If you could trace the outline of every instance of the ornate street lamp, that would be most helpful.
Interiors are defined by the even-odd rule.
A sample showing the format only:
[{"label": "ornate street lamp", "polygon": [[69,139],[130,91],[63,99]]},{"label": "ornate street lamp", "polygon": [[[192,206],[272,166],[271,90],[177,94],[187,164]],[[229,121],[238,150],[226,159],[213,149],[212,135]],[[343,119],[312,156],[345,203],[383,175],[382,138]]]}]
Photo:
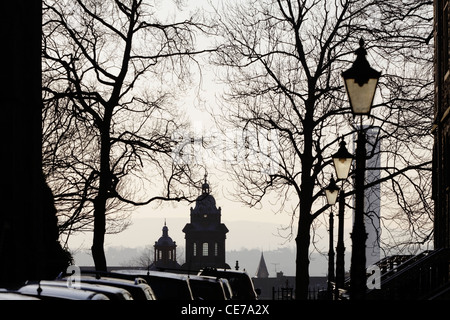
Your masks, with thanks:
[{"label": "ornate street lamp", "polygon": [[350,169],[354,156],[348,152],[344,139],[342,139],[338,150],[332,157],[336,173],[338,179],[342,181],[342,185],[340,190],[339,199],[338,224],[338,237],[336,249],[336,263],[335,286],[335,296],[337,300],[339,297],[339,289],[344,287],[345,277],[345,248],[343,235],[344,231],[345,196],[344,183],[348,177]]},{"label": "ornate street lamp", "polygon": [[[352,240],[352,252],[350,274],[351,281],[350,290],[350,298],[356,300],[360,300],[365,298],[366,286],[366,268],[365,245],[367,234],[365,230],[364,219],[364,198],[365,178],[366,150],[365,146],[366,140],[364,129],[361,124],[358,131],[356,155],[355,190],[355,217],[351,236]],[[369,115],[371,109],[376,88],[381,73],[371,68],[366,58],[366,51],[364,48],[364,41],[361,39],[359,43],[361,47],[354,52],[357,56],[351,68],[342,73],[353,115]]]},{"label": "ornate street lamp", "polygon": [[325,194],[327,199],[327,203],[330,205],[334,205],[336,202],[339,190],[340,190],[335,181],[334,177],[331,177],[329,185],[323,190],[325,190]]},{"label": "ornate street lamp", "polygon": [[362,38],[359,43],[360,47],[354,52],[357,56],[351,68],[341,73],[344,80],[346,90],[352,110],[353,115],[369,115],[372,105],[378,81],[382,73],[371,68],[365,56],[367,53],[364,47],[364,42]]},{"label": "ornate street lamp", "polygon": [[340,141],[340,146],[337,152],[332,155],[333,162],[336,173],[337,179],[339,180],[343,180],[347,179],[349,173],[353,158],[353,155],[349,153],[346,147],[346,143],[343,138],[341,142]]}]

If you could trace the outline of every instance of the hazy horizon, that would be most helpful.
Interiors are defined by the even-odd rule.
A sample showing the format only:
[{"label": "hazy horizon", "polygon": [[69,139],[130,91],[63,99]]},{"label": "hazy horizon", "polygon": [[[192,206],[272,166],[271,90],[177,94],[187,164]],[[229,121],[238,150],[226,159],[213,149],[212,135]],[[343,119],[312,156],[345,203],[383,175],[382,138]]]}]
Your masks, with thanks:
[{"label": "hazy horizon", "polygon": [[[233,269],[237,259],[241,269],[245,269],[250,275],[254,277],[262,252],[264,255],[265,261],[271,277],[275,277],[275,271],[282,271],[286,276],[295,276],[295,261],[296,257],[295,243],[293,239],[289,241],[275,234],[281,225],[277,225],[272,222],[252,220],[227,220],[226,211],[222,211],[222,221],[229,230],[226,241],[226,261]],[[177,243],[177,259],[179,263],[185,261],[185,241],[182,229],[189,220],[189,214],[182,216],[172,216],[168,213],[167,217],[160,216],[154,217],[134,217],[132,225],[126,230],[121,233],[113,235],[106,235],[105,248],[108,266],[124,266],[143,251],[147,246],[153,248],[154,243],[160,238],[165,221],[168,228],[168,235]],[[87,233],[83,235],[74,236],[69,242],[69,249],[74,252],[75,264],[80,265],[94,265],[90,252],[92,241],[92,233]],[[328,254],[328,238],[324,237],[316,247],[322,252],[316,252],[311,244],[310,265],[310,276],[323,276],[327,274]],[[346,251],[346,259],[350,260],[350,253]],[[348,261],[345,266],[350,266]]]},{"label": "hazy horizon", "polygon": [[[239,263],[239,269],[244,270],[253,278],[256,274],[262,253],[269,272],[269,277],[275,277],[277,272],[282,272],[286,276],[295,276],[295,247],[281,247],[263,251],[257,248],[248,249],[243,247],[237,250],[235,249],[226,251],[226,261],[233,270],[237,260]],[[135,266],[134,261],[145,251],[145,247],[108,246],[105,250],[108,266],[113,267]],[[327,265],[328,261],[326,255],[317,253],[313,253],[310,257],[310,276],[327,276]],[[75,264],[79,266],[94,266],[92,258],[88,249],[86,248],[75,253],[74,256]],[[184,260],[184,246],[177,246],[177,261],[181,264]],[[350,257],[346,257],[346,266],[349,266]]]}]

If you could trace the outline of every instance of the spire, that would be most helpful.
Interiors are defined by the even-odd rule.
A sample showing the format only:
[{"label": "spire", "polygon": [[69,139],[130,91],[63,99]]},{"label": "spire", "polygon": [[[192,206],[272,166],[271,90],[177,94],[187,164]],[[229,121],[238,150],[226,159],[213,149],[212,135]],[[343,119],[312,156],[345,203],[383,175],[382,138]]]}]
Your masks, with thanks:
[{"label": "spire", "polygon": [[269,273],[267,268],[263,254],[263,252],[261,252],[261,256],[258,268],[256,273],[256,277],[259,278],[267,278],[269,277]]},{"label": "spire", "polygon": [[166,224],[166,219],[165,219],[163,228],[162,229],[162,237],[166,237],[167,239],[168,235],[168,228]]},{"label": "spire", "polygon": [[209,194],[210,192],[210,188],[208,183],[207,182],[207,172],[205,171],[204,179],[204,183],[202,185],[202,194]]}]

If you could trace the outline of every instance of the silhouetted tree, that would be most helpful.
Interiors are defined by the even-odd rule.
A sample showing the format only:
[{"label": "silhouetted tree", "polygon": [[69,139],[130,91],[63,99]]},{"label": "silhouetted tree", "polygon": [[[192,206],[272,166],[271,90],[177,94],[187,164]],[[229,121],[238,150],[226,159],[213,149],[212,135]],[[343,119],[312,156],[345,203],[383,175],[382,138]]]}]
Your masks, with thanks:
[{"label": "silhouetted tree", "polygon": [[117,232],[126,227],[126,209],[128,205],[142,205],[159,201],[178,201],[189,198],[194,181],[192,169],[183,162],[174,162],[172,152],[177,142],[173,138],[173,133],[187,127],[182,114],[175,105],[176,98],[190,85],[190,71],[195,55],[201,52],[195,48],[195,35],[203,27],[194,16],[180,22],[162,22],[163,10],[158,2],[138,0],[108,1],[91,0],[61,1],[44,0],[44,36],[43,43],[44,73],[44,165],[46,177],[54,193],[63,232],[93,228],[92,254],[97,270],[106,270],[106,261],[103,247],[105,232]]},{"label": "silhouetted tree", "polygon": [[[432,3],[412,1],[332,1],[279,0],[275,1],[238,1],[231,5],[218,5],[213,19],[219,23],[217,33],[221,47],[214,61],[221,68],[218,72],[229,88],[223,99],[223,117],[216,116],[223,129],[238,128],[240,133],[231,137],[240,148],[235,155],[236,162],[229,168],[238,186],[237,195],[240,200],[251,206],[257,205],[270,194],[279,198],[280,211],[289,211],[292,215],[291,229],[296,239],[296,299],[307,299],[309,279],[309,253],[313,228],[319,217],[327,208],[322,191],[328,183],[333,170],[330,157],[337,149],[339,140],[344,137],[351,152],[353,136],[359,124],[354,124],[340,74],[351,66],[360,38],[365,40],[369,60],[373,67],[382,73],[371,118],[361,123],[380,128],[375,141],[380,143],[381,169],[381,179],[370,185],[382,184],[383,216],[395,226],[384,225],[394,232],[403,223],[402,230],[408,229],[408,244],[412,241],[422,242],[431,236],[430,184],[432,101]],[[354,190],[347,190],[346,196],[353,194]]]}]

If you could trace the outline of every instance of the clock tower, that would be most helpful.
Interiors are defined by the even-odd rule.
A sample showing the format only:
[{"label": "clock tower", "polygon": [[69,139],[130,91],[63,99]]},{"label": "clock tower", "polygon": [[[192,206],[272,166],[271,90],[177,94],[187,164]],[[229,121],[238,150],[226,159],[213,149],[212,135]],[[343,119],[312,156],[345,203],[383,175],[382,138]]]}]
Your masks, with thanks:
[{"label": "clock tower", "polygon": [[185,251],[186,253],[186,262],[183,266],[184,269],[197,270],[207,267],[220,268],[231,268],[225,261],[225,246],[226,234],[229,230],[221,221],[221,207],[217,208],[215,199],[211,194],[210,187],[206,179],[207,175],[205,173],[205,179],[202,185],[202,192],[196,200],[195,207],[190,209],[190,223],[186,224],[182,231],[185,233],[186,245]]}]

